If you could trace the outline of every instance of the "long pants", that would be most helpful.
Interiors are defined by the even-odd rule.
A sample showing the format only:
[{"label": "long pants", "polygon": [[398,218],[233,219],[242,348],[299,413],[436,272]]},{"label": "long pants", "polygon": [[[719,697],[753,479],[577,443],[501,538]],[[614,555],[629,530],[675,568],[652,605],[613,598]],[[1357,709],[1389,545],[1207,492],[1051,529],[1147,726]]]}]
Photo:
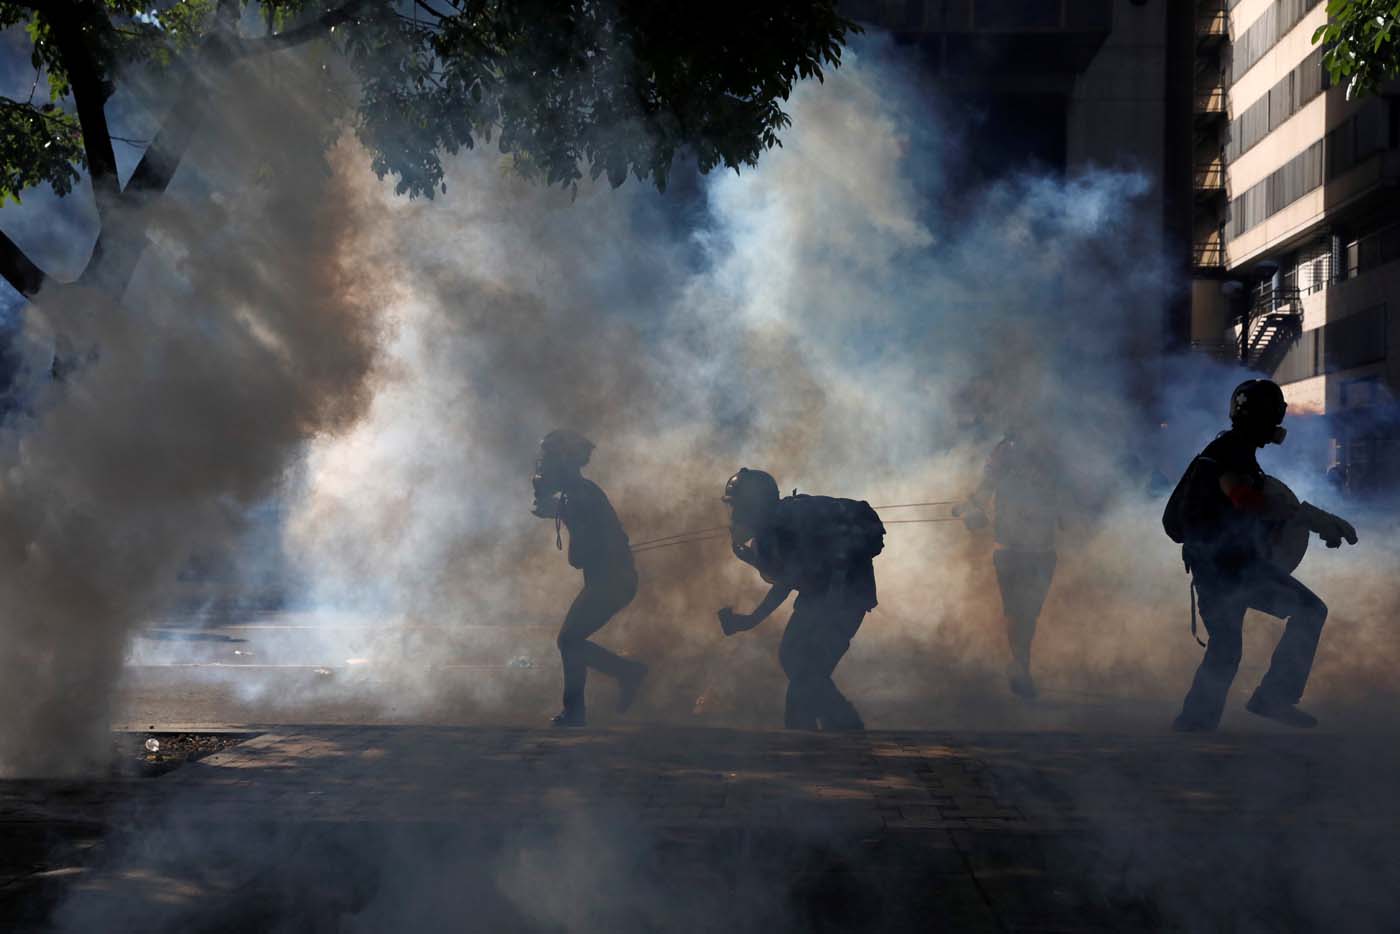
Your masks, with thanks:
[{"label": "long pants", "polygon": [[635,671],[640,664],[625,659],[591,641],[591,637],[636,596],[637,578],[634,572],[621,572],[604,576],[585,576],[585,585],[568,610],[557,639],[564,675],[563,705],[566,711],[584,712],[587,671],[592,668],[619,680]]},{"label": "long pants", "polygon": [[1012,548],[1001,548],[994,553],[994,563],[1001,594],[1010,650],[1017,664],[1024,668],[1029,666],[1031,646],[1040,612],[1052,581],[1057,560],[1055,551]]},{"label": "long pants", "polygon": [[861,625],[866,611],[817,594],[810,595],[799,593],[780,645],[779,660],[789,682],[786,696],[785,727],[795,729],[860,730],[865,726],[856,709],[831,680],[835,669],[847,651],[852,638]]},{"label": "long pants", "polygon": [[1327,606],[1305,586],[1275,566],[1259,562],[1239,574],[1229,575],[1202,568],[1193,572],[1201,620],[1209,636],[1207,649],[1183,705],[1182,718],[1207,729],[1217,726],[1242,655],[1242,622],[1247,609],[1252,608],[1286,620],[1285,628],[1257,693],[1268,701],[1295,705],[1303,694],[1327,614]]}]

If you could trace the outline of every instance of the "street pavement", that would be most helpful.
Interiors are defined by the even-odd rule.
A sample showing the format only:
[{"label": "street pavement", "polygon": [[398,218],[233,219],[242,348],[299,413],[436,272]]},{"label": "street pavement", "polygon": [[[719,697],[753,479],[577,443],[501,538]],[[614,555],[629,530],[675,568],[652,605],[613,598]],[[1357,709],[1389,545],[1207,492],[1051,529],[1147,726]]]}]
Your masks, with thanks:
[{"label": "street pavement", "polygon": [[575,731],[478,727],[380,726],[269,727],[252,739],[157,778],[84,782],[0,781],[0,831],[8,842],[0,921],[6,930],[119,931],[1143,931],[1388,931],[1400,916],[1400,801],[1393,736],[1258,732],[1215,735],[925,732],[825,734],[655,724]]},{"label": "street pavement", "polygon": [[[558,702],[552,627],[458,627],[453,647],[402,626],[389,646],[364,621],[275,613],[222,621],[162,622],[133,643],[114,728],[138,733],[235,731],[243,742],[155,778],[0,781],[0,930],[80,932],[759,931],[1395,931],[1400,914],[1400,754],[1392,719],[1356,714],[1325,718],[1332,732],[1291,733],[1232,708],[1219,735],[1172,735],[1175,696],[1101,697],[1047,682],[1040,704],[1021,704],[992,689],[970,702],[910,713],[883,701],[877,684],[862,694],[862,711],[877,726],[945,724],[945,728],[826,735],[735,726],[776,722],[782,693],[754,691],[752,708],[717,711],[687,699],[678,714],[649,702],[623,722],[599,703],[593,729],[560,732],[538,727]],[[418,680],[432,683],[431,704],[393,706]]]}]

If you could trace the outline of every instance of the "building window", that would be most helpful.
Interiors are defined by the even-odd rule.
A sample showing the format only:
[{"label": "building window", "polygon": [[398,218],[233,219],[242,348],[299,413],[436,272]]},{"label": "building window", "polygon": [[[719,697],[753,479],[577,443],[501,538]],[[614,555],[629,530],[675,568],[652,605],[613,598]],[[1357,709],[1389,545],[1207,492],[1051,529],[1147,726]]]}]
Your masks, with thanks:
[{"label": "building window", "polygon": [[[1327,373],[1333,373],[1385,361],[1388,351],[1388,308],[1383,304],[1368,308],[1334,322],[1303,332],[1288,350],[1274,371],[1274,379],[1281,384],[1293,383]],[[1358,403],[1348,401],[1347,388],[1343,386],[1342,407],[1352,407]],[[1353,394],[1364,390],[1356,389]]]},{"label": "building window", "polygon": [[1323,373],[1333,373],[1381,362],[1387,358],[1388,328],[1387,306],[1382,304],[1365,309],[1334,322],[1330,322],[1319,329],[1322,333],[1321,361]]},{"label": "building window", "polygon": [[1317,354],[1319,329],[1314,329],[1302,333],[1296,342],[1286,353],[1273,374],[1275,381],[1281,384],[1287,384],[1314,377],[1318,372]]},{"label": "building window", "polygon": [[1321,0],[1276,0],[1261,16],[1236,38],[1232,50],[1232,82],[1237,81],[1286,35]]},{"label": "building window", "polygon": [[1228,229],[1230,237],[1237,237],[1321,185],[1324,178],[1331,179],[1345,173],[1366,159],[1386,149],[1391,142],[1391,109],[1384,100],[1371,100],[1353,116],[1230,203]]},{"label": "building window", "polygon": [[1348,245],[1348,278],[1400,259],[1400,224],[1396,224],[1358,240]]}]

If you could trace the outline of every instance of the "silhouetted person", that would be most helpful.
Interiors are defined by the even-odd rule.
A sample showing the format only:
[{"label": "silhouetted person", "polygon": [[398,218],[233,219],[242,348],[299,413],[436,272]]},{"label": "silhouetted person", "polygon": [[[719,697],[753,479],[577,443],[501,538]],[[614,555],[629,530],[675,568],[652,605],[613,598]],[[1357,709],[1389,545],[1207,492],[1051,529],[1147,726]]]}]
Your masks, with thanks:
[{"label": "silhouetted person", "polygon": [[727,607],[717,613],[726,636],[757,627],[795,591],[799,592],[780,646],[779,659],[789,682],[786,695],[785,726],[790,729],[863,730],[861,716],[831,678],[867,612],[878,605],[872,559],[883,549],[884,528],[874,510],[865,502],[795,494],[781,500],[775,478],[764,472],[743,468],[728,480],[722,499],[731,509],[731,541],[735,556],[756,568],[771,588],[752,614],[737,614]]},{"label": "silhouetted person", "polygon": [[632,704],[648,669],[644,664],[622,658],[591,641],[591,637],[635,597],[638,581],[628,538],[604,491],[579,473],[590,457],[594,444],[575,432],[564,429],[550,432],[541,442],[534,481],[535,495],[534,515],[556,520],[556,543],[562,550],[561,526],[569,532],[568,563],[583,572],[585,585],[568,610],[557,639],[564,675],[563,708],[551,721],[557,727],[583,727],[586,722],[585,687],[588,667],[617,679],[620,689],[619,712],[625,712]]},{"label": "silhouetted person", "polygon": [[1270,380],[1256,379],[1243,382],[1233,393],[1229,411],[1231,428],[1218,436],[1192,461],[1168,502],[1163,521],[1169,536],[1183,544],[1183,558],[1192,577],[1202,622],[1208,634],[1207,649],[1173,728],[1182,731],[1209,731],[1217,727],[1242,654],[1242,622],[1248,607],[1285,619],[1287,624],[1263,679],[1245,709],[1295,727],[1314,727],[1316,719],[1298,708],[1311,668],[1328,610],[1323,602],[1270,557],[1279,532],[1294,522],[1321,536],[1329,547],[1339,547],[1342,540],[1356,544],[1356,532],[1349,523],[1310,504],[1297,502],[1276,480],[1265,475],[1256,461],[1256,451],[1269,443],[1283,443],[1286,405],[1281,389]]},{"label": "silhouetted person", "polygon": [[1037,693],[1030,671],[1031,647],[1040,613],[1052,581],[1057,561],[1056,533],[1060,523],[1059,484],[1054,480],[1047,447],[1020,430],[1011,430],[993,450],[985,466],[981,483],[965,505],[957,510],[971,530],[986,525],[986,510],[993,509],[996,546],[993,559],[1001,595],[1010,655],[1007,673],[1010,690],[1024,698],[1034,698]]}]

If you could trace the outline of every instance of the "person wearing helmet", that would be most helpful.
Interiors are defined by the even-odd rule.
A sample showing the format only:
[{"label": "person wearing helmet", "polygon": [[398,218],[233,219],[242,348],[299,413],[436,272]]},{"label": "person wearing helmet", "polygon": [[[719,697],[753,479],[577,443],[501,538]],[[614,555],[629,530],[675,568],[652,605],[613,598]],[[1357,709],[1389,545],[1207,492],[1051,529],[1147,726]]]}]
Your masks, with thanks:
[{"label": "person wearing helmet", "polygon": [[1179,731],[1208,731],[1217,728],[1242,654],[1242,620],[1249,607],[1285,619],[1286,625],[1267,672],[1245,707],[1250,712],[1296,727],[1314,727],[1317,719],[1296,707],[1305,688],[1328,610],[1324,602],[1270,559],[1269,530],[1282,522],[1301,521],[1333,548],[1358,541],[1351,524],[1308,503],[1287,506],[1290,516],[1277,515],[1280,507],[1265,495],[1266,477],[1256,459],[1256,452],[1268,444],[1282,444],[1287,432],[1281,425],[1287,409],[1281,388],[1269,379],[1250,379],[1233,390],[1229,412],[1231,428],[1218,436],[1193,460],[1169,502],[1163,522],[1174,539],[1183,543],[1183,558],[1192,579],[1208,641],[1205,653],[1173,728]]},{"label": "person wearing helmet", "polygon": [[580,473],[595,445],[577,432],[562,428],[551,432],[541,442],[533,483],[535,494],[533,515],[555,520],[556,545],[562,549],[561,528],[569,533],[568,564],[582,571],[585,585],[568,610],[557,640],[563,668],[563,708],[551,721],[556,727],[583,727],[586,723],[585,685],[589,667],[615,678],[620,687],[618,710],[623,713],[633,704],[647,671],[645,664],[620,657],[590,639],[636,596],[638,581],[628,538],[604,491]]},{"label": "person wearing helmet", "polygon": [[954,509],[970,530],[987,525],[986,511],[994,505],[996,549],[992,558],[1001,595],[1010,656],[1006,674],[1012,693],[1029,700],[1038,695],[1030,671],[1031,646],[1041,610],[1050,587],[1057,562],[1056,535],[1061,522],[1058,487],[1045,443],[1025,427],[1010,429],[988,458],[980,484],[965,504]]},{"label": "person wearing helmet", "polygon": [[723,499],[731,511],[731,546],[736,557],[755,568],[771,588],[752,614],[740,614],[727,607],[717,613],[725,636],[756,628],[796,590],[798,595],[780,645],[779,660],[789,682],[786,694],[785,726],[790,729],[863,730],[861,716],[831,678],[867,612],[877,604],[873,559],[882,549],[884,529],[873,509],[865,502],[795,494],[781,499],[775,479],[767,472],[743,468],[727,481]]}]

